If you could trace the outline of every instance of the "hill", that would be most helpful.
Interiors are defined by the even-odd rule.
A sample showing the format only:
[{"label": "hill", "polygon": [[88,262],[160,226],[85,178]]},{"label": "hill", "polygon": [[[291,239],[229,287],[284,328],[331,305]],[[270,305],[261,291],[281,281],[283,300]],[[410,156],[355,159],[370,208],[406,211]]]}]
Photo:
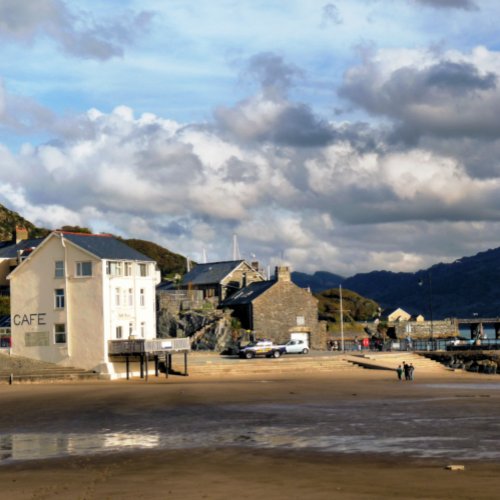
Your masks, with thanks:
[{"label": "hill", "polygon": [[[377,315],[380,306],[374,301],[361,296],[355,292],[344,289],[342,291],[342,303],[343,317],[346,322],[363,321],[369,321],[374,319]],[[339,323],[340,319],[340,296],[338,288],[336,288],[313,294],[319,301],[318,305],[319,319],[332,323]]]},{"label": "hill", "polygon": [[341,285],[345,278],[339,275],[324,271],[318,271],[311,275],[300,272],[291,272],[292,281],[297,285],[303,288],[310,288],[313,293],[319,292],[338,287],[340,283]]},{"label": "hill", "polygon": [[42,237],[48,234],[49,230],[42,228],[38,228],[33,224],[21,216],[16,212],[10,210],[1,204],[0,205],[0,241],[8,241],[12,239],[16,226],[21,226],[27,229],[31,238],[35,238]]},{"label": "hill", "polygon": [[[378,302],[383,309],[394,309],[400,306],[412,314],[422,314],[430,320],[432,308],[433,319],[442,319],[448,317],[471,317],[475,314],[481,317],[500,317],[500,247],[469,257],[464,257],[452,263],[447,264],[441,263],[414,273],[397,273],[386,271],[376,271],[354,275],[341,281],[343,287]],[[322,280],[316,280],[315,276],[329,273],[316,273],[311,276],[300,276],[314,291],[321,287]]]},{"label": "hill", "polygon": [[186,258],[183,256],[172,252],[159,245],[156,244],[149,241],[137,239],[122,239],[126,244],[156,261],[161,271],[162,277],[166,277],[178,273],[183,275],[186,271]]}]

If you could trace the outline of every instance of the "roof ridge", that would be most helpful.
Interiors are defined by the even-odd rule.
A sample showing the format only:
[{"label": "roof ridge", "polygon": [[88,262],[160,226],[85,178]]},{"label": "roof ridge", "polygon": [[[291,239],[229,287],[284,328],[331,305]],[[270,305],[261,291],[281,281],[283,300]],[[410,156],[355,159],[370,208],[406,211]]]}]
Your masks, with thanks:
[{"label": "roof ridge", "polygon": [[93,233],[85,233],[77,232],[65,231],[55,230],[54,233],[63,234],[75,235],[79,236],[92,237],[90,236],[97,237],[115,237],[111,234],[107,233],[101,233],[97,234]]}]

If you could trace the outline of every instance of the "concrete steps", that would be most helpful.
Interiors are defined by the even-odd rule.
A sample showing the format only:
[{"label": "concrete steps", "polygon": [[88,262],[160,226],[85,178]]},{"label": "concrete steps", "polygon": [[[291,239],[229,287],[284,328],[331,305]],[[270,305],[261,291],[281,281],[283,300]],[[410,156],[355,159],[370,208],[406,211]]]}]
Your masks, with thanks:
[{"label": "concrete steps", "polygon": [[348,355],[345,359],[351,363],[367,369],[394,370],[405,362],[414,366],[416,370],[420,369],[423,371],[436,373],[450,370],[438,362],[421,355],[409,352],[392,352],[390,353],[367,353]]},{"label": "concrete steps", "polygon": [[[248,360],[231,357],[226,358],[222,357],[218,359],[214,357],[203,359],[193,356],[189,358],[188,369],[188,374],[208,376],[241,375],[275,373],[298,373],[306,371],[309,372],[327,372],[356,369],[353,365],[348,362],[341,356],[316,356],[286,355],[277,359],[271,358],[256,358]],[[177,367],[174,359],[173,370],[183,370],[183,365],[179,362]]]}]

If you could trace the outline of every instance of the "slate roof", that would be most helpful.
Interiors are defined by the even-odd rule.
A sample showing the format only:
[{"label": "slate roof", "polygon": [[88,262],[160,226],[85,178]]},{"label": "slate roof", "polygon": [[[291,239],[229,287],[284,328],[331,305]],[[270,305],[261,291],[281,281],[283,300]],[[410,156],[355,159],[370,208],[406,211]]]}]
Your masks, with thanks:
[{"label": "slate roof", "polygon": [[17,252],[20,250],[24,250],[30,248],[35,248],[42,242],[44,238],[37,238],[35,239],[31,239],[23,240],[16,244],[15,242],[1,242],[6,243],[0,246],[0,258],[6,258],[8,259],[17,257]]},{"label": "slate roof", "polygon": [[229,307],[239,305],[249,304],[255,300],[259,296],[273,286],[277,282],[273,280],[271,281],[254,282],[238,291],[222,302],[221,305],[223,307]]},{"label": "slate roof", "polygon": [[70,241],[85,250],[102,259],[128,260],[154,262],[154,260],[130,247],[125,243],[110,235],[104,234],[69,233],[63,232],[64,238]]},{"label": "slate roof", "polygon": [[11,319],[10,315],[1,315],[0,318],[0,328],[6,328],[11,327]]},{"label": "slate roof", "polygon": [[207,285],[221,282],[226,276],[241,264],[245,260],[238,260],[234,261],[217,262],[204,264],[197,264],[193,270],[183,276],[182,283],[184,285],[192,284],[195,285]]}]

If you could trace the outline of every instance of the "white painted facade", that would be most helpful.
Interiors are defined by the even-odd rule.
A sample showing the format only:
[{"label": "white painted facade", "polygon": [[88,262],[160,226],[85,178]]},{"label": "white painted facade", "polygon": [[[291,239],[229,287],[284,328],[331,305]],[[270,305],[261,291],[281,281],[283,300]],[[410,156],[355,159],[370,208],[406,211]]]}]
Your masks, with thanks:
[{"label": "white painted facade", "polygon": [[[155,262],[131,249],[132,258],[113,258],[113,250],[109,257],[98,256],[90,251],[91,245],[80,246],[77,241],[84,242],[81,238],[113,238],[108,235],[73,235],[70,242],[70,235],[60,232],[53,232],[9,275],[11,292],[12,354],[59,364],[87,369],[114,376],[115,370],[108,358],[108,340],[136,338],[156,339],[155,286],[159,279]],[[113,239],[117,245],[124,244]]]}]

